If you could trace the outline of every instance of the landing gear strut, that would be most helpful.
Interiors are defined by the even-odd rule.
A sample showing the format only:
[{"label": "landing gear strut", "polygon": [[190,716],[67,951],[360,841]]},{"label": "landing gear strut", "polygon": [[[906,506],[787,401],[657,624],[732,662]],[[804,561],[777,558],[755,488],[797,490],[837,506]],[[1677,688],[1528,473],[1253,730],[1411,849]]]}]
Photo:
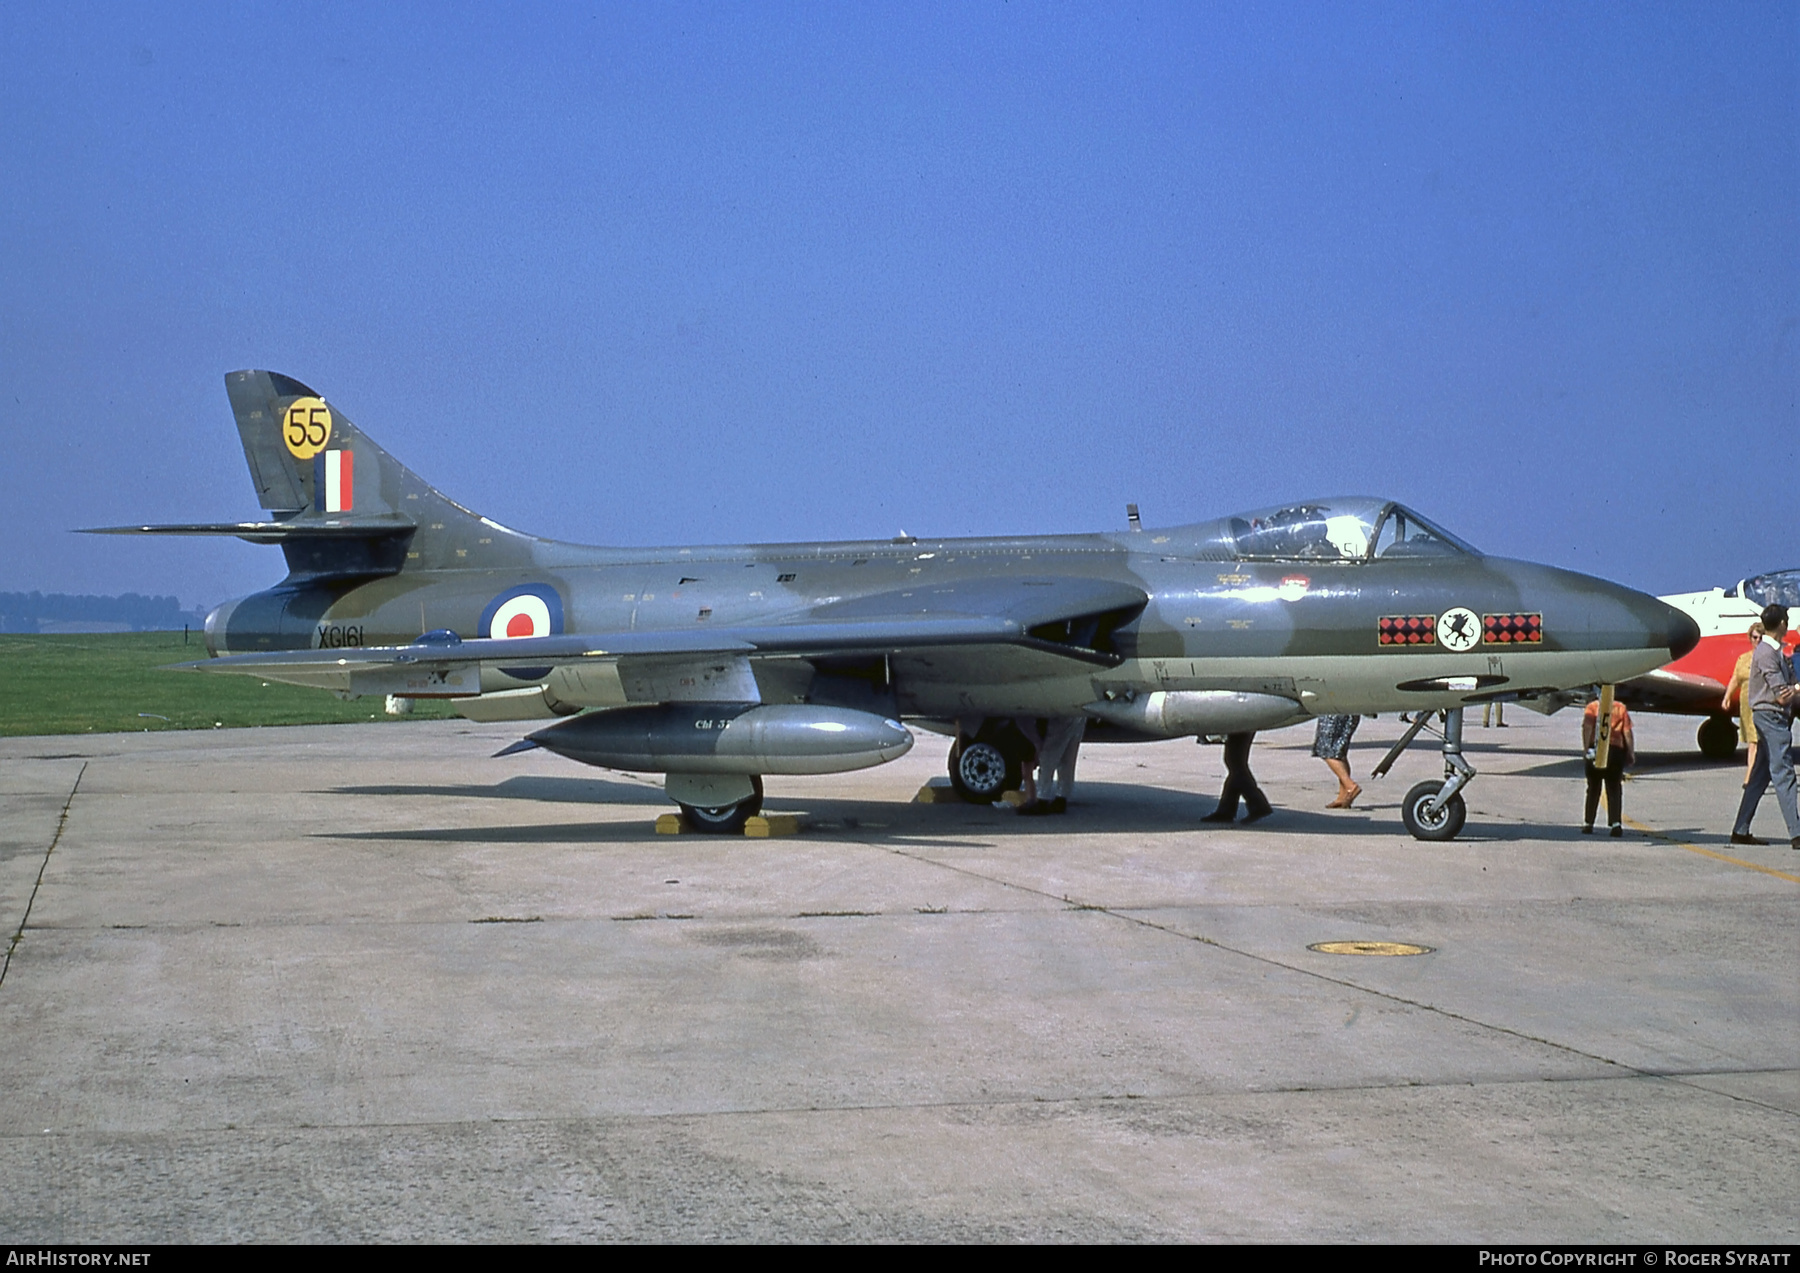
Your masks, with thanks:
[{"label": "landing gear strut", "polygon": [[1410,834],[1422,841],[1442,842],[1454,839],[1466,821],[1466,806],[1459,792],[1476,776],[1476,770],[1462,757],[1464,709],[1460,707],[1437,713],[1419,713],[1410,727],[1373,772],[1376,777],[1384,776],[1398,757],[1436,715],[1443,720],[1443,754],[1446,776],[1440,781],[1429,781],[1418,784],[1409,790],[1402,803],[1402,820]]}]

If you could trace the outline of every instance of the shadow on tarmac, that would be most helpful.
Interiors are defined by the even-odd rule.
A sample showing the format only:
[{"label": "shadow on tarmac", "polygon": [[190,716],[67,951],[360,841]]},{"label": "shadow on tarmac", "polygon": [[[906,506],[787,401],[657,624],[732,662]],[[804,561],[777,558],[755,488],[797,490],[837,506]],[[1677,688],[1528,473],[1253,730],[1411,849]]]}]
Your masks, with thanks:
[{"label": "shadow on tarmac", "polygon": [[[1640,753],[1629,772],[1640,776],[1673,775],[1714,771],[1735,764],[1741,768],[1744,762],[1741,755],[1733,761],[1712,761],[1696,755],[1648,754]],[[1571,777],[1579,782],[1584,776],[1584,762],[1580,755],[1561,752],[1562,759],[1511,771],[1506,776],[1545,777]]]},{"label": "shadow on tarmac", "polygon": [[[1229,831],[1244,840],[1261,835],[1359,836],[1387,834],[1412,846],[1390,801],[1346,811],[1305,810],[1278,806],[1270,817],[1257,823],[1210,824],[1200,820],[1217,807],[1212,796],[1123,783],[1087,783],[1066,815],[1023,819],[1007,808],[958,803],[925,805],[850,798],[786,797],[774,792],[765,801],[765,811],[803,813],[814,831],[864,843],[977,850],[991,847],[996,839],[1021,841],[1042,836],[1118,836],[1182,833],[1207,836]],[[342,794],[432,796],[505,799],[555,803],[651,806],[659,812],[673,811],[661,792],[647,786],[597,779],[520,777],[496,784],[380,785],[336,788]],[[635,820],[538,823],[318,833],[322,839],[434,843],[642,843],[657,839],[652,822]],[[1524,825],[1475,821],[1449,847],[1523,840],[1582,841],[1574,820],[1580,801],[1576,786],[1568,825]],[[721,843],[738,843],[734,837],[719,837]]]},{"label": "shadow on tarmac", "polygon": [[388,796],[416,796],[505,799],[558,803],[616,804],[667,804],[660,788],[641,783],[615,781],[601,778],[575,778],[540,776],[516,776],[492,785],[466,784],[393,784],[341,786],[317,794]]}]

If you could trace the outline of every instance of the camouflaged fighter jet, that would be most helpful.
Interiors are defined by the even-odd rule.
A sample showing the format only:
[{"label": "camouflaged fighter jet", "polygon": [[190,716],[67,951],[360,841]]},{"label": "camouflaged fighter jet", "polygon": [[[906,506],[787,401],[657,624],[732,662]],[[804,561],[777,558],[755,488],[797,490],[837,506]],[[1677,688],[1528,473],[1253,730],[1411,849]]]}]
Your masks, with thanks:
[{"label": "camouflaged fighter jet", "polygon": [[225,535],[282,547],[290,573],[275,587],[220,606],[206,620],[207,662],[183,665],[362,695],[446,698],[472,720],[556,720],[509,751],[536,745],[590,765],[666,774],[666,791],[697,829],[735,831],[760,807],[763,775],[843,772],[894,760],[914,741],[903,721],[954,737],[949,778],[964,797],[985,802],[1018,785],[1027,747],[1015,720],[1086,715],[1091,741],[1145,741],[1282,728],[1321,714],[1408,711],[1443,719],[1445,778],[1417,785],[1403,803],[1403,821],[1420,839],[1452,839],[1465,817],[1460,790],[1474,774],[1460,752],[1465,703],[1536,698],[1641,675],[1689,652],[1699,637],[1693,620],[1652,597],[1569,571],[1486,556],[1406,507],[1382,498],[1325,498],[1194,524],[1124,531],[1056,536],[629,549],[578,546],[524,535],[459,506],[397,462],[308,386],[266,370],[227,375],[227,390],[266,521],[110,528],[105,533]]}]

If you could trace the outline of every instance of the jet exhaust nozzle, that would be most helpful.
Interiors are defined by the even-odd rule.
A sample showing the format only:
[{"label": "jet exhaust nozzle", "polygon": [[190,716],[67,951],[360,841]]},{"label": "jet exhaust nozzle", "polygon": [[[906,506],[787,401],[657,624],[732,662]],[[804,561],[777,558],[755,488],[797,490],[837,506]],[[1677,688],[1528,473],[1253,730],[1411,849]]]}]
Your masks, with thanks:
[{"label": "jet exhaust nozzle", "polygon": [[898,758],[911,748],[914,736],[898,721],[858,710],[804,704],[770,705],[747,703],[672,703],[611,709],[584,714],[528,735],[528,742],[581,763],[627,771],[699,774],[806,775],[845,772],[870,767]]}]

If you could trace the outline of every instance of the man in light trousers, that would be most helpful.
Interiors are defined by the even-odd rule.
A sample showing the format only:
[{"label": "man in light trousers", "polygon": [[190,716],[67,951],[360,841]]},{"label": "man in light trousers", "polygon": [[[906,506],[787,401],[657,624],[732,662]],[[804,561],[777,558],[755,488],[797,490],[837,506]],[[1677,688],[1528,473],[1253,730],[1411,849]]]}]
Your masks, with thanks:
[{"label": "man in light trousers", "polygon": [[1731,837],[1732,844],[1760,845],[1766,843],[1751,834],[1752,819],[1767,788],[1772,784],[1794,849],[1800,851],[1800,801],[1792,753],[1794,712],[1800,703],[1800,689],[1794,668],[1782,649],[1790,615],[1786,606],[1771,604],[1762,613],[1764,635],[1753,651],[1749,676],[1745,691],[1761,743],[1750,776],[1746,783]]},{"label": "man in light trousers", "polygon": [[1025,815],[1064,814],[1072,791],[1077,757],[1087,722],[1086,716],[1064,718],[1052,718],[1045,722],[1044,736],[1038,752],[1039,764],[1036,799],[1019,808],[1018,812]]}]

